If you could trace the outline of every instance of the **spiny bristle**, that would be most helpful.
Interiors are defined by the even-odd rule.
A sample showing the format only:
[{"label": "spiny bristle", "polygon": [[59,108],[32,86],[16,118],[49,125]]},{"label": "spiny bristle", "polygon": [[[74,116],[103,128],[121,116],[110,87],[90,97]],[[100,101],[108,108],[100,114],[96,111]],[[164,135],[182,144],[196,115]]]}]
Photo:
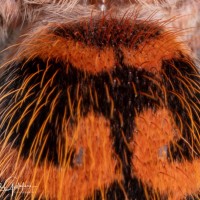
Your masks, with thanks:
[{"label": "spiny bristle", "polygon": [[45,28],[45,31],[36,33],[37,35],[34,40],[27,42],[26,39],[23,45],[24,47],[23,51],[18,55],[21,59],[25,58],[29,60],[39,56],[44,62],[50,58],[54,58],[56,60],[61,60],[67,64],[69,62],[74,66],[91,73],[97,73],[105,70],[110,71],[122,58],[125,66],[133,66],[151,71],[154,68],[156,72],[161,70],[162,60],[168,60],[172,58],[180,58],[180,51],[185,51],[184,46],[180,43],[176,41],[174,33],[164,31],[162,26],[159,26],[152,22],[148,21],[144,22],[130,19],[128,15],[122,19],[115,19],[111,16],[103,16],[103,18],[91,19],[87,21],[84,21],[73,24],[59,25],[53,24]]}]

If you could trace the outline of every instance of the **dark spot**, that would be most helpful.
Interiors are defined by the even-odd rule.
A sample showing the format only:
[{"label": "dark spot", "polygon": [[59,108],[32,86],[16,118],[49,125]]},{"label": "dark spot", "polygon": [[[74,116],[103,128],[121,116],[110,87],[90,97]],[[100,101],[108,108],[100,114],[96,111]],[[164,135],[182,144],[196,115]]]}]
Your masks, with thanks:
[{"label": "dark spot", "polygon": [[4,20],[2,15],[0,13],[0,26],[3,26],[4,24]]}]

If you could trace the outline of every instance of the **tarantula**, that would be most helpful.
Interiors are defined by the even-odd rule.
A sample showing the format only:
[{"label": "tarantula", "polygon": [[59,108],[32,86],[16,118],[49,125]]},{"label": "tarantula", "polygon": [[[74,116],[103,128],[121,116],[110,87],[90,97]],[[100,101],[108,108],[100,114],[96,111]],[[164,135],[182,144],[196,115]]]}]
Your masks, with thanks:
[{"label": "tarantula", "polygon": [[86,1],[70,0],[2,0],[0,7],[0,66],[0,184],[0,199],[64,199],[68,200],[87,199],[127,200],[160,199],[178,200],[185,199],[199,199],[200,181],[200,139],[199,135],[200,123],[200,87],[199,62],[197,58],[199,54],[199,21],[200,5],[199,1],[173,0],[145,0]]}]

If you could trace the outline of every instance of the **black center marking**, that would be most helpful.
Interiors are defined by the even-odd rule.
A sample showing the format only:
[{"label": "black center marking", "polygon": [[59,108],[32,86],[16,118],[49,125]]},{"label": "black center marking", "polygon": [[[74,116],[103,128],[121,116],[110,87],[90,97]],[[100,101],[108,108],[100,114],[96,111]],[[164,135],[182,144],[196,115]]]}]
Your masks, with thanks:
[{"label": "black center marking", "polygon": [[[113,19],[90,19],[87,21],[80,22],[71,26],[69,25],[61,27],[60,26],[56,28],[53,31],[54,34],[63,38],[69,39],[73,39],[74,41],[78,41],[82,42],[87,45],[92,45],[101,48],[108,46],[115,47],[119,47],[120,44],[132,48],[137,49],[140,44],[147,41],[158,38],[163,32],[162,27],[156,26],[151,23],[146,22],[146,23],[139,21],[132,22],[129,18],[125,17],[125,18],[121,20]],[[52,33],[52,30],[48,32]]]}]

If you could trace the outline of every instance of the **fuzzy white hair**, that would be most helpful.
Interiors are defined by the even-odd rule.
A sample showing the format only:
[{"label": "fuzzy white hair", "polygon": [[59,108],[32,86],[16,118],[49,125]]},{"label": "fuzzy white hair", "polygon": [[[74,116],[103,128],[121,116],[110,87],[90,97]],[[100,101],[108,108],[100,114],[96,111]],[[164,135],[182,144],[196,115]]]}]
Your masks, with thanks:
[{"label": "fuzzy white hair", "polygon": [[128,12],[138,12],[138,19],[144,19],[151,18],[152,20],[167,21],[166,25],[168,29],[173,28],[175,32],[181,32],[181,39],[188,44],[194,53],[196,55],[200,56],[200,1],[198,0],[140,0],[111,0],[107,1],[103,0],[100,1],[96,0],[27,0],[1,0],[0,9],[0,50],[2,50],[10,44],[15,43],[18,37],[27,32],[24,30],[29,30],[30,34],[35,29],[41,28],[47,24],[52,22],[61,23],[66,23],[74,21],[78,21],[86,17],[94,16],[99,14],[102,9],[112,10],[118,16],[122,16]]}]

